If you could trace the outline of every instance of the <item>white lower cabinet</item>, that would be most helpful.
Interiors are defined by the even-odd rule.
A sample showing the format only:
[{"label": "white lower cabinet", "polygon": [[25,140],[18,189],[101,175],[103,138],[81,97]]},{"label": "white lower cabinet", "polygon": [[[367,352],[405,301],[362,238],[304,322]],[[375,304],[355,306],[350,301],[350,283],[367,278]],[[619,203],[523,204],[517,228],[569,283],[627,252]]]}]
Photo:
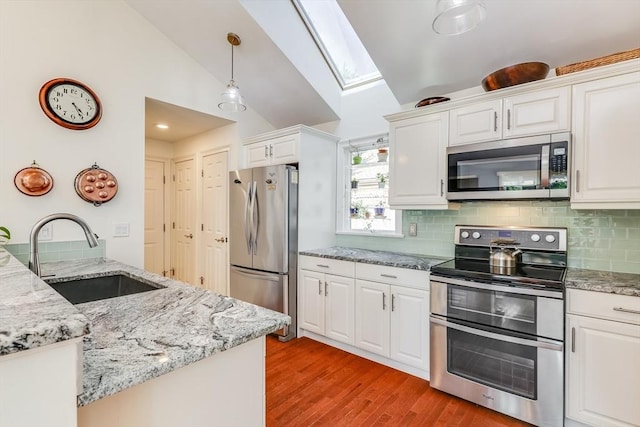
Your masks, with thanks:
[{"label": "white lower cabinet", "polygon": [[343,272],[350,273],[351,277],[342,276],[304,269],[300,270],[298,283],[300,296],[299,323],[301,328],[346,344],[354,345],[354,290],[353,263],[309,257],[301,257],[301,267]]},{"label": "white lower cabinet", "polygon": [[365,350],[387,357],[389,357],[389,343],[390,319],[388,303],[390,299],[390,289],[389,285],[361,280],[356,280],[356,296],[355,301],[356,323],[356,346]]},{"label": "white lower cabinet", "polygon": [[391,295],[390,356],[393,359],[425,370],[429,370],[429,292],[422,290],[392,286]]},{"label": "white lower cabinet", "polygon": [[567,293],[567,388],[566,417],[587,425],[600,427],[611,426],[619,427],[640,426],[640,298],[569,289]]}]

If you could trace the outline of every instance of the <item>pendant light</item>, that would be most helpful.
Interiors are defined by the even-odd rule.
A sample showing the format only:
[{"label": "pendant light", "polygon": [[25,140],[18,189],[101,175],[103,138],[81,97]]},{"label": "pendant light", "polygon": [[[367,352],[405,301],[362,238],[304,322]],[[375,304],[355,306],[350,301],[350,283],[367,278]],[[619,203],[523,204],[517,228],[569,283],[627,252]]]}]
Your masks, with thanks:
[{"label": "pendant light", "polygon": [[457,35],[468,31],[476,27],[486,17],[486,12],[484,4],[479,0],[438,0],[436,7],[436,16],[433,22],[432,27],[436,33],[444,35]]},{"label": "pendant light", "polygon": [[226,90],[222,94],[221,102],[217,105],[220,109],[226,112],[241,112],[246,110],[246,106],[244,105],[243,100],[238,87],[233,78],[233,48],[241,43],[239,36],[233,33],[227,33],[227,40],[231,45],[231,79],[227,86]]}]

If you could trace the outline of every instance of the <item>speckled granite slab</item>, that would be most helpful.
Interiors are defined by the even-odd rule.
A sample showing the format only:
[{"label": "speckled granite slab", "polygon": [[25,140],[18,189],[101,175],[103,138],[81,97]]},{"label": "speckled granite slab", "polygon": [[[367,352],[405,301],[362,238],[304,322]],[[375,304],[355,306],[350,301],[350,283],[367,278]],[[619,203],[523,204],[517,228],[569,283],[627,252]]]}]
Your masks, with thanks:
[{"label": "speckled granite slab", "polygon": [[0,247],[0,355],[5,355],[31,349],[82,336],[89,333],[90,326],[88,318],[79,311],[70,303],[47,285],[14,257]]},{"label": "speckled granite slab", "polygon": [[429,270],[431,266],[445,261],[449,258],[441,258],[428,256],[363,249],[343,247],[331,247],[326,248],[302,251],[298,254],[341,260],[381,265],[404,268],[422,270]]},{"label": "speckled granite slab", "polygon": [[92,333],[84,339],[83,393],[79,397],[79,407],[192,363],[214,354],[276,331],[289,324],[291,319],[286,315],[195,287],[111,260],[93,259],[42,264],[43,274],[56,274],[55,279],[46,279],[51,282],[72,278],[82,278],[111,275],[115,273],[124,274],[142,281],[159,285],[162,289],[121,297],[80,304],[74,306],[92,322]]},{"label": "speckled granite slab", "polygon": [[565,287],[586,290],[640,297],[640,274],[632,274],[582,269],[568,268],[565,280]]}]

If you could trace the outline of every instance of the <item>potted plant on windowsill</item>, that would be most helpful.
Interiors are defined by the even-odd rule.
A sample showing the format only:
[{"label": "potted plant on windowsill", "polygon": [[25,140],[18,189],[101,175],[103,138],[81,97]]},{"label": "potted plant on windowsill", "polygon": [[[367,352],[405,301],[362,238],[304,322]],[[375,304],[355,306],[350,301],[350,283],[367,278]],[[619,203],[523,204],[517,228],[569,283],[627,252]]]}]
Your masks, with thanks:
[{"label": "potted plant on windowsill", "polygon": [[352,158],[352,164],[355,165],[361,164],[362,160],[362,158],[358,150],[356,150],[355,153]]},{"label": "potted plant on windowsill", "polygon": [[351,180],[351,189],[357,189],[358,187],[358,179],[354,177]]},{"label": "potted plant on windowsill", "polygon": [[352,203],[350,209],[350,218],[354,219],[363,218],[366,208],[364,204],[360,199],[359,201],[353,202]]},{"label": "potted plant on windowsill", "polygon": [[4,226],[0,226],[0,247],[1,247],[6,244],[10,240],[11,236],[10,230]]},{"label": "potted plant on windowsill", "polygon": [[380,218],[384,218],[385,208],[385,204],[383,200],[379,201],[378,205],[374,207],[375,217],[379,219]]},{"label": "potted plant on windowsill", "polygon": [[378,187],[380,188],[384,188],[386,183],[388,180],[388,176],[384,174],[380,173],[377,173]]}]

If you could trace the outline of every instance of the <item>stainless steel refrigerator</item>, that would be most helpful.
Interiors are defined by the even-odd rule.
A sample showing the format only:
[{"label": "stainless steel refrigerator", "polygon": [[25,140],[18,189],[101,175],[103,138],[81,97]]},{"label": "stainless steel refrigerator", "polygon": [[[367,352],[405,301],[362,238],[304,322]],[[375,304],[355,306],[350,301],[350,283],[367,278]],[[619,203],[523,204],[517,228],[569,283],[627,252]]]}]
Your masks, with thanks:
[{"label": "stainless steel refrigerator", "polygon": [[293,166],[277,165],[232,171],[229,178],[230,224],[230,293],[232,297],[290,315],[292,322],[290,326],[276,332],[281,341],[288,341],[296,336],[297,245],[298,172]]}]

